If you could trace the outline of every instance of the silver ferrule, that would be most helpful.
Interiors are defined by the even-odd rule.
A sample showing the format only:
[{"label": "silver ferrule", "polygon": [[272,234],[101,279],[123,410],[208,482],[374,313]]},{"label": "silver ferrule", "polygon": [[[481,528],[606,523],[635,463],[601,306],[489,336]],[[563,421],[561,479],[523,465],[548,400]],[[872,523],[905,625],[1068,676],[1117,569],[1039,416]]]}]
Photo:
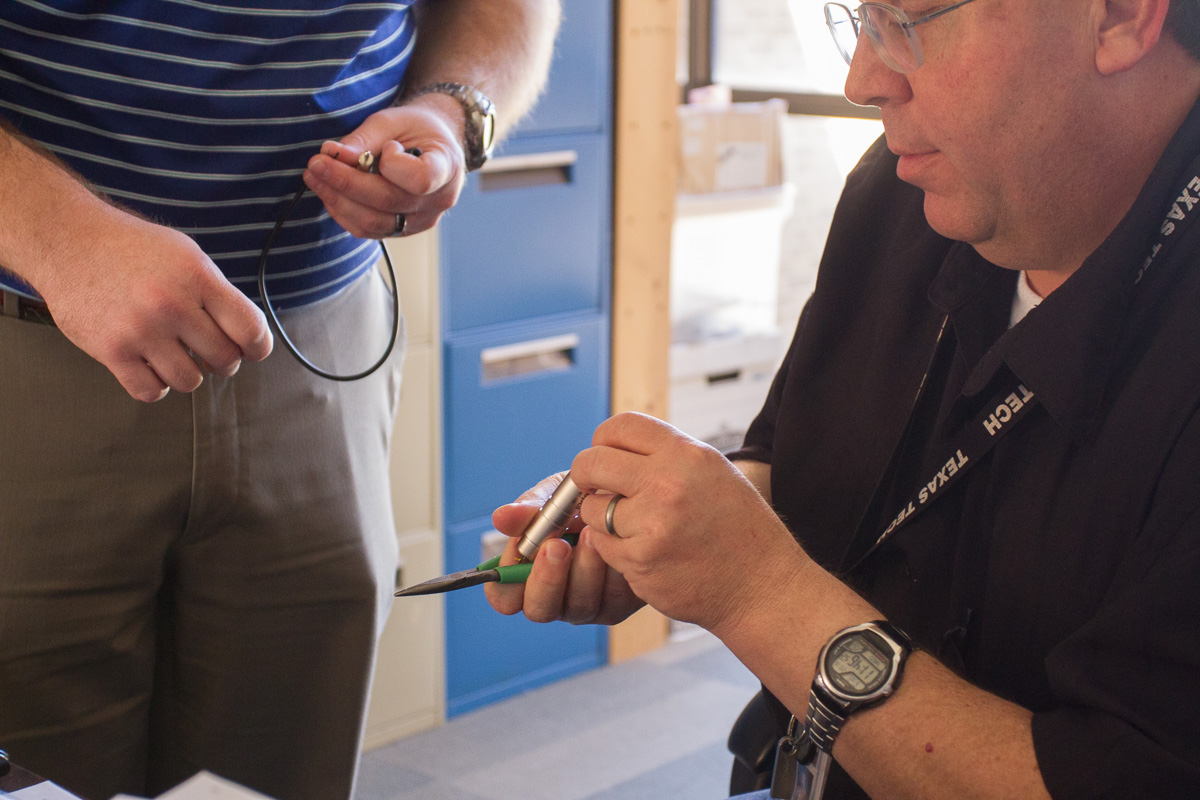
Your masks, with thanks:
[{"label": "silver ferrule", "polygon": [[524,530],[516,547],[521,561],[531,561],[542,543],[549,538],[564,531],[577,512],[583,494],[573,481],[568,473],[547,501]]}]

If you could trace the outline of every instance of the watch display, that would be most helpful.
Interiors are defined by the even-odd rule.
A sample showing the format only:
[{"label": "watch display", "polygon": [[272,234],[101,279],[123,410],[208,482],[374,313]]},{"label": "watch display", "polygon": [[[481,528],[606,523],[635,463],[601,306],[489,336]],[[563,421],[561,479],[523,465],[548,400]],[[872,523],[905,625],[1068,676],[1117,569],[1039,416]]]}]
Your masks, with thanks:
[{"label": "watch display", "polygon": [[833,688],[844,694],[852,696],[865,696],[873,693],[882,687],[890,676],[892,651],[874,632],[863,630],[835,640],[826,657],[825,672]]}]

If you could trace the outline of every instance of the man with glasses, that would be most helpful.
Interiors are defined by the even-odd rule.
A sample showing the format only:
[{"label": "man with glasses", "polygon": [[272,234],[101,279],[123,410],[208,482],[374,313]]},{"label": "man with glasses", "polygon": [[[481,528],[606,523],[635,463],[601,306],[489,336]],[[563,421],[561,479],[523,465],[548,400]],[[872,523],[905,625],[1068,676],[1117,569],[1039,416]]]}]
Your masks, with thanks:
[{"label": "man with glasses", "polygon": [[[780,766],[816,749],[835,758],[825,797],[1200,798],[1200,367],[1200,5],[1194,0],[969,0],[957,3],[907,1],[826,7],[826,19],[849,66],[848,99],[880,108],[886,133],[851,175],[833,221],[817,285],[762,411],[730,461],[648,416],[622,415],[604,423],[570,471],[585,492],[581,545],[543,544],[528,584],[487,589],[496,609],[540,620],[615,623],[644,603],[713,631],[769,688],[766,742],[791,734],[777,752]],[[515,535],[553,480],[493,516],[498,528]],[[822,778],[792,764],[799,781],[783,773],[778,796],[817,796]]]}]

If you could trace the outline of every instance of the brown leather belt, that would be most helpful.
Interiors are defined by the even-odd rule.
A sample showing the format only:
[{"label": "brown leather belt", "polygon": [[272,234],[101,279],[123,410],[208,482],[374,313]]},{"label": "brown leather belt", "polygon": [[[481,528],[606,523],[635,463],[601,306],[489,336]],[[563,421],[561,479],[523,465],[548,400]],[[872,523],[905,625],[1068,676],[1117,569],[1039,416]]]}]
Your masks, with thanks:
[{"label": "brown leather belt", "polygon": [[22,296],[10,291],[5,290],[2,294],[3,300],[2,305],[3,315],[29,321],[54,326],[54,322],[46,304]]}]

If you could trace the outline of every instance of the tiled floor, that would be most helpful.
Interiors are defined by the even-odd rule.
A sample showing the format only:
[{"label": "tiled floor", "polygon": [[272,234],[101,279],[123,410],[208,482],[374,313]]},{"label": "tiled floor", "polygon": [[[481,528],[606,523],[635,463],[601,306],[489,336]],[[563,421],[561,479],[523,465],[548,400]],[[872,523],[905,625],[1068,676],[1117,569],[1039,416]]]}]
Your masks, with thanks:
[{"label": "tiled floor", "polygon": [[452,719],[444,725],[365,755],[356,800],[641,800],[718,800],[727,797],[731,758],[724,744],[732,722],[759,686],[757,681],[717,639],[701,632],[674,639],[661,649],[623,664],[595,670]]}]

